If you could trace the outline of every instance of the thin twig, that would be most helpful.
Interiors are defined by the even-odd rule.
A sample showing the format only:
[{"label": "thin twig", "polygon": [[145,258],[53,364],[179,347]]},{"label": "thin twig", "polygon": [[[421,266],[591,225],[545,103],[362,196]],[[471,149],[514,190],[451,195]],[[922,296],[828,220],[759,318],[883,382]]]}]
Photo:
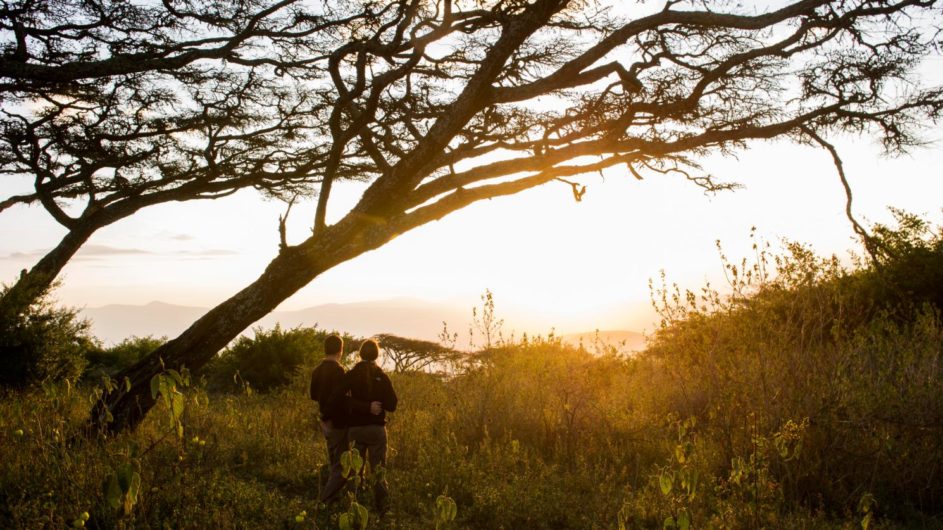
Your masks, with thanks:
[{"label": "thin twig", "polygon": [[285,214],[279,216],[279,223],[278,228],[280,241],[279,244],[279,252],[283,251],[288,247],[286,233],[286,223],[292,208],[298,196],[296,193],[288,203],[288,205]]}]

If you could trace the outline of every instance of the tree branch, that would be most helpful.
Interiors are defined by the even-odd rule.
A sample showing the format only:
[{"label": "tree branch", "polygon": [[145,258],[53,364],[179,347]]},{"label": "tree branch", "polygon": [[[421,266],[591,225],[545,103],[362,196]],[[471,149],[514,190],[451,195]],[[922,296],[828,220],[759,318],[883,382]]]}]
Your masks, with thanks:
[{"label": "tree branch", "polygon": [[842,160],[836,148],[818,134],[809,126],[804,125],[801,128],[802,132],[808,136],[816,143],[830,153],[846,197],[845,214],[852,226],[855,233],[860,237],[865,248],[871,259],[874,264],[880,264],[877,258],[879,249],[877,242],[857,220],[853,213],[853,194],[845,173]]}]

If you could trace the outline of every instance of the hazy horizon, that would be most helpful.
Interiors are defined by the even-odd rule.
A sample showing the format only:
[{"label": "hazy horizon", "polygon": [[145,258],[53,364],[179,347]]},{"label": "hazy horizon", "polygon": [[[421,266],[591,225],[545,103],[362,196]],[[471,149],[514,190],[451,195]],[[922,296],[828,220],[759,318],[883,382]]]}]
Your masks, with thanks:
[{"label": "hazy horizon", "polygon": [[[316,326],[321,329],[345,332],[364,337],[386,333],[438,342],[445,322],[450,333],[459,333],[458,347],[469,347],[469,330],[473,328],[471,307],[463,308],[456,304],[406,297],[390,299],[317,305],[302,309],[274,311],[246,330],[249,335],[255,327],[270,329],[277,323],[287,328]],[[79,309],[82,316],[90,320],[92,333],[107,346],[133,336],[171,337],[177,335],[210,308],[206,307],[179,305],[157,299],[143,304],[110,304]],[[556,336],[590,336],[598,331],[606,342],[623,340],[611,337],[632,334],[628,342],[634,347],[640,344],[642,334],[648,331],[639,329],[566,326],[541,327],[536,320],[504,314],[500,306],[496,305],[496,317],[505,320],[501,330],[506,338],[528,336],[548,336],[551,332]]]}]

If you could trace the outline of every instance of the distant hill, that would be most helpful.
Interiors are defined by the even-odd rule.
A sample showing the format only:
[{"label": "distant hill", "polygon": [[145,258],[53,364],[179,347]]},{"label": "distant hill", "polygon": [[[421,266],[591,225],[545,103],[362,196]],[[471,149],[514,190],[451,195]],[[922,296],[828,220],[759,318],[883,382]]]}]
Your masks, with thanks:
[{"label": "distant hill", "polygon": [[107,343],[114,343],[131,336],[145,336],[152,335],[156,337],[166,336],[172,337],[180,333],[206,312],[205,308],[181,306],[157,302],[152,302],[145,305],[111,305],[95,308],[86,308],[81,310],[82,315],[92,322],[91,330],[94,335]]},{"label": "distant hill", "polygon": [[[464,346],[468,336],[464,333],[471,319],[470,311],[446,304],[406,298],[398,298],[387,300],[339,304],[325,304],[298,310],[273,312],[254,324],[267,329],[278,323],[287,328],[317,325],[320,329],[338,330],[365,337],[383,333],[390,333],[407,337],[437,341],[442,330],[442,322],[447,322],[451,331],[460,333],[460,347]],[[92,321],[92,333],[107,344],[113,344],[131,336],[175,337],[209,310],[207,308],[176,305],[156,301],[143,305],[112,305],[82,309],[82,315]],[[601,342],[626,351],[638,351],[644,349],[644,337],[640,333],[623,330],[598,331]],[[563,334],[563,340],[577,346],[581,341],[589,350],[593,347],[597,332]]]},{"label": "distant hill", "polygon": [[[448,305],[431,303],[412,299],[401,298],[389,300],[341,304],[326,304],[298,310],[273,312],[253,325],[269,328],[279,322],[283,327],[310,326],[317,324],[320,329],[341,330],[359,336],[369,336],[381,333],[389,333],[435,341],[442,330],[442,321],[448,322],[451,328],[460,329],[471,319],[469,313]],[[205,308],[175,305],[159,302],[152,302],[145,305],[109,305],[101,307],[82,309],[82,314],[92,322],[92,331],[97,337],[110,344],[131,336],[176,336],[209,310]]]},{"label": "distant hill", "polygon": [[597,331],[562,335],[562,339],[566,342],[576,345],[582,344],[591,351],[595,343],[598,339],[603,345],[608,345],[627,352],[640,351],[645,349],[646,343],[645,336],[638,332],[623,330],[601,330]]}]

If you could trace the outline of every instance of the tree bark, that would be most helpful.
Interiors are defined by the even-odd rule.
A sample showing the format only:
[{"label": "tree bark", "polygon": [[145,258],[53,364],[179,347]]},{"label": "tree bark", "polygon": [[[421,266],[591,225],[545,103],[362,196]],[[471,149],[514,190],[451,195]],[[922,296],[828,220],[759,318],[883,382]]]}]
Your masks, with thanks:
[{"label": "tree bark", "polygon": [[18,279],[0,299],[0,315],[4,318],[15,318],[27,310],[29,306],[33,303],[48,290],[64,267],[82,246],[101,225],[98,223],[89,221],[76,224],[69,231],[61,241],[27,272],[22,273]]}]

